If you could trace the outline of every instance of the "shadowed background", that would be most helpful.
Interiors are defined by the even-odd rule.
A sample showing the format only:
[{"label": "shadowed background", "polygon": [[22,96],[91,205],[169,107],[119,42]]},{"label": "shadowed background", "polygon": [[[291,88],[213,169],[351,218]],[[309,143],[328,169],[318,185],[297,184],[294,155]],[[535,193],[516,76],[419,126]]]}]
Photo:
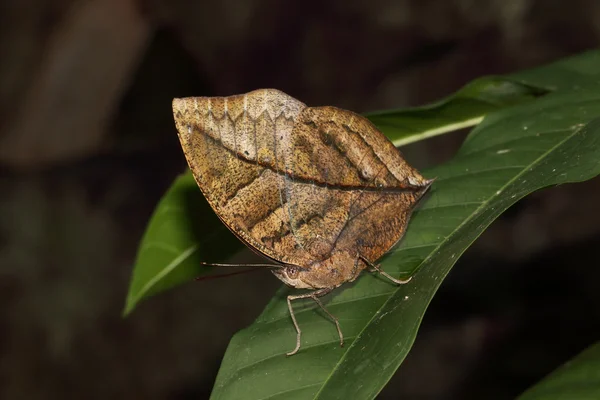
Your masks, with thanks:
[{"label": "shadowed background", "polygon": [[[306,0],[302,2],[251,1],[131,0],[0,0],[0,398],[107,398],[187,399],[208,397],[223,353],[232,334],[255,319],[280,284],[268,271],[189,284],[144,302],[127,320],[120,318],[138,242],[156,202],[185,166],[171,114],[172,97],[230,95],[265,87],[276,87],[310,105],[333,105],[359,112],[416,105],[438,99],[478,76],[509,72],[546,63],[596,46],[600,38],[600,3],[594,0],[383,0],[364,2]],[[600,180],[559,187],[534,194],[506,212],[459,261],[431,305],[414,348],[380,398],[417,399],[502,399],[514,396],[598,338],[600,302],[596,291],[600,218]],[[408,161],[421,168],[448,160],[464,138],[464,131],[402,148]],[[246,261],[249,251],[234,257]]]}]

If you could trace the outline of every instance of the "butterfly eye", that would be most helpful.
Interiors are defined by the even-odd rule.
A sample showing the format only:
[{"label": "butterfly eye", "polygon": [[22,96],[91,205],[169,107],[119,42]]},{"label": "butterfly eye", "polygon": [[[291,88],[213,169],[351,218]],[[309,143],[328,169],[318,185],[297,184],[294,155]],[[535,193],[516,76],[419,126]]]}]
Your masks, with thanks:
[{"label": "butterfly eye", "polygon": [[295,266],[291,266],[286,268],[286,272],[289,278],[293,279],[297,278],[299,272],[298,268],[294,267]]}]

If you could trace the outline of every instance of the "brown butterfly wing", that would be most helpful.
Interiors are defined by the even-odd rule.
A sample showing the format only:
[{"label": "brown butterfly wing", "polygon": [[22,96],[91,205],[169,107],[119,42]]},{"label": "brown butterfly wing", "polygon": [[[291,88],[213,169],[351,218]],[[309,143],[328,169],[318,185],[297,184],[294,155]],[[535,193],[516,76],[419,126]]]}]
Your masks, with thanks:
[{"label": "brown butterfly wing", "polygon": [[358,253],[373,261],[385,253],[403,234],[409,214],[429,183],[405,162],[391,143],[367,120],[353,113],[331,107],[308,108],[301,102],[277,90],[263,89],[243,95],[227,97],[174,99],[173,106],[178,132],[187,160],[199,186],[215,211],[231,230],[257,250],[279,262],[304,266],[328,257],[334,249]]},{"label": "brown butterfly wing", "polygon": [[180,140],[189,165],[200,188],[212,207],[226,225],[239,237],[255,249],[269,257],[282,263],[306,262],[302,250],[279,239],[291,231],[286,209],[285,172],[281,171],[284,157],[278,143],[290,136],[297,117],[306,105],[277,90],[263,89],[238,96],[209,98],[205,97],[178,99],[173,100],[173,109]]},{"label": "brown butterfly wing", "polygon": [[326,259],[333,251],[343,251],[362,256],[374,262],[390,249],[403,235],[410,215],[415,205],[431,183],[409,166],[392,143],[365,118],[354,113],[333,107],[304,108],[300,115],[291,136],[292,141],[288,166],[293,172],[286,177],[286,187],[291,228],[298,246],[302,247],[316,260]]}]

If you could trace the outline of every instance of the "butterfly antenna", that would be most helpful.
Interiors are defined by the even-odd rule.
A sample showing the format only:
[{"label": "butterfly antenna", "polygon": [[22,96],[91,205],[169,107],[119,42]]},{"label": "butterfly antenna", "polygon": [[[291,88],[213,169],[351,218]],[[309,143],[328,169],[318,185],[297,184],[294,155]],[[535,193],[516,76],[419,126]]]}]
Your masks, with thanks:
[{"label": "butterfly antenna", "polygon": [[200,264],[205,266],[228,267],[241,267],[264,268],[281,268],[282,266],[283,265],[277,264],[255,263],[254,264],[242,263],[220,263],[204,262],[200,262]]},{"label": "butterfly antenna", "polygon": [[202,262],[199,264],[206,266],[229,267],[249,267],[249,269],[241,271],[232,272],[228,273],[211,275],[207,276],[201,276],[194,279],[197,281],[201,281],[214,279],[221,278],[253,272],[265,268],[279,268],[283,266],[275,264],[238,264],[218,263],[214,263]]}]

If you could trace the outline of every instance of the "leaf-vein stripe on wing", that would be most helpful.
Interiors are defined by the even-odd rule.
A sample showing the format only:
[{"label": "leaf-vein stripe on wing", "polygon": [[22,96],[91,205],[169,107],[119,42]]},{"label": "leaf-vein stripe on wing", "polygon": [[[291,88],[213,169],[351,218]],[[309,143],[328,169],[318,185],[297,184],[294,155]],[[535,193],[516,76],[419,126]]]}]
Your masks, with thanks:
[{"label": "leaf-vein stripe on wing", "polygon": [[[262,171],[258,172],[257,176],[253,177],[250,181],[244,183],[244,182],[240,183],[240,185],[236,188],[234,192],[229,195],[228,196],[225,203],[224,203],[222,207],[227,207],[227,206],[231,200],[235,198],[239,193],[242,190],[247,187],[251,185],[259,179],[261,179],[263,175],[267,169],[263,167]],[[241,161],[248,162],[244,160],[243,160]]]},{"label": "leaf-vein stripe on wing", "polygon": [[[416,189],[411,187],[403,188],[387,187],[383,188],[377,187],[372,187],[361,185],[356,186],[350,185],[329,185],[325,182],[317,180],[309,179],[290,174],[289,172],[294,170],[293,167],[288,168],[284,161],[285,170],[281,171],[270,164],[267,164],[257,159],[256,163],[261,166],[272,171],[290,181],[290,182],[299,183],[310,184],[321,187],[326,187],[338,190],[347,191],[362,190],[368,192],[401,192],[410,191]],[[234,156],[248,162],[254,162],[254,160],[250,160],[243,154],[237,154],[233,152],[233,150],[224,145],[219,139],[214,138],[207,134],[204,134],[203,137],[218,144]]]},{"label": "leaf-vein stripe on wing", "polygon": [[[369,149],[371,153],[378,161],[387,171],[395,180],[397,180],[394,174],[390,170],[380,157],[375,151],[372,145],[369,144],[364,137],[360,135],[360,133],[354,130],[350,127],[350,123],[346,124],[341,124],[345,131],[351,133],[359,139],[363,144],[364,142],[365,147]],[[357,172],[359,176],[361,176],[360,172],[359,165],[354,165],[348,156],[344,153],[342,153],[348,160]],[[364,155],[359,162],[359,164],[363,162]]]},{"label": "leaf-vein stripe on wing", "polygon": [[380,156],[375,150],[373,146],[358,132],[353,130],[348,126],[347,125],[347,130],[352,132],[356,134],[364,143],[371,151],[372,153],[381,165],[383,165],[388,172],[394,179],[400,183],[402,183],[396,177],[393,173],[388,167],[388,165],[384,162]]}]

